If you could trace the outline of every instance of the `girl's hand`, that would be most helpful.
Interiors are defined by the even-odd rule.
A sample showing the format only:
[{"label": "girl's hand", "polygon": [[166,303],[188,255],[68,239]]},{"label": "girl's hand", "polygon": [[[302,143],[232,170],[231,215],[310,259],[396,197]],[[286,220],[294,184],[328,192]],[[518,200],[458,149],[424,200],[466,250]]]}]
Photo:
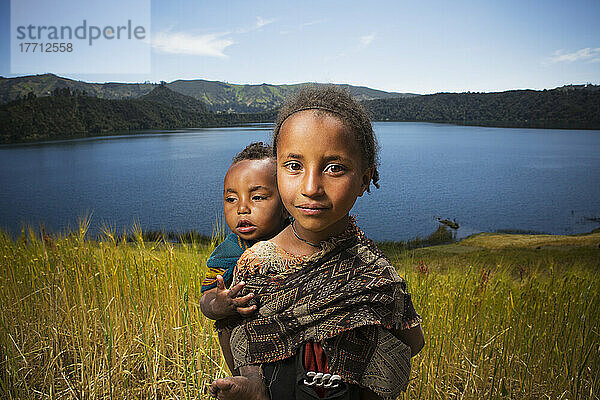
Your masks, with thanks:
[{"label": "girl's hand", "polygon": [[238,293],[243,289],[245,283],[241,282],[229,289],[225,287],[224,279],[221,275],[217,275],[216,290],[214,298],[209,303],[211,314],[216,317],[213,319],[219,319],[238,314],[242,316],[248,316],[255,312],[257,308],[256,305],[248,305],[248,304],[255,294],[251,293],[241,297],[237,297]]}]

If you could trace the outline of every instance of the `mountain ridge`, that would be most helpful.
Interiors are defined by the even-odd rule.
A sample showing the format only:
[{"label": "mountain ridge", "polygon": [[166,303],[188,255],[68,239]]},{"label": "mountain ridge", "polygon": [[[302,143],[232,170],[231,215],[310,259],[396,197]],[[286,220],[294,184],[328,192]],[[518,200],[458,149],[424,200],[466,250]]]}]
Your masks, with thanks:
[{"label": "mountain ridge", "polygon": [[[176,80],[169,83],[163,81],[159,84],[147,82],[141,83],[122,83],[118,82],[92,83],[74,80],[49,73],[38,75],[32,75],[10,78],[0,77],[0,105],[22,98],[32,92],[37,97],[50,96],[55,89],[69,88],[73,92],[78,91],[90,96],[107,99],[131,99],[140,98],[149,93],[157,86],[163,85],[176,92],[206,103],[209,111],[220,112],[251,113],[267,111],[281,106],[285,98],[305,85],[326,85],[322,83],[307,82],[294,84],[275,85],[266,83],[260,84],[234,84],[218,81],[211,81],[202,79],[188,80]],[[345,87],[359,100],[370,100],[374,99],[419,96],[411,93],[398,93],[345,84],[337,84],[337,86]]]},{"label": "mountain ridge", "polygon": [[150,92],[138,98],[141,100],[151,101],[181,109],[187,111],[199,113],[206,113],[210,112],[206,104],[203,102],[192,97],[174,91],[161,84],[156,87]]},{"label": "mountain ridge", "polygon": [[[166,82],[159,84],[129,84],[109,83],[109,88],[129,97],[121,99],[108,99],[89,95],[87,90],[94,90],[95,86],[86,86],[77,81],[64,80],[55,76],[38,76],[37,80],[28,80],[30,92],[6,104],[0,104],[0,143],[12,143],[57,138],[106,134],[111,132],[150,129],[158,130],[223,126],[253,122],[274,122],[278,110],[274,107],[258,113],[211,111],[210,104],[170,89]],[[522,90],[488,93],[443,93],[400,98],[394,97],[361,101],[374,121],[430,122],[503,127],[581,129],[600,129],[600,85],[567,85],[560,88],[542,91]],[[246,110],[265,108],[275,103],[281,94],[281,87],[264,84],[253,87],[257,94],[244,89],[243,95],[225,97],[222,101],[245,102]],[[52,89],[47,79],[68,85]],[[36,96],[33,88],[43,92],[43,96]],[[235,91],[241,88],[228,86],[226,90]],[[150,91],[134,98],[142,89]],[[1,87],[7,78],[0,80]],[[144,89],[140,85],[149,85]]]}]

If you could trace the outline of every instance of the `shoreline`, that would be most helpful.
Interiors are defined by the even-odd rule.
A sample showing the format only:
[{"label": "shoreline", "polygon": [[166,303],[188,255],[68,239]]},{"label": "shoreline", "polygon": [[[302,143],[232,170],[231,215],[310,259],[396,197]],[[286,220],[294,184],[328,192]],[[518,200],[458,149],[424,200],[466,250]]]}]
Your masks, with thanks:
[{"label": "shoreline", "polygon": [[[166,135],[193,130],[227,128],[246,127],[259,124],[273,124],[273,121],[263,121],[261,122],[252,122],[228,125],[222,125],[195,127],[187,127],[156,129],[156,128],[144,130],[137,129],[122,131],[91,133],[81,133],[69,135],[61,135],[37,139],[33,139],[17,141],[0,142],[0,148],[8,148],[19,145],[37,145],[61,143],[76,141],[108,139],[132,137],[139,136]],[[409,120],[397,120],[388,119],[384,120],[373,120],[372,123],[418,123],[444,125],[472,127],[482,127],[504,129],[560,130],[581,131],[600,131],[600,126],[594,128],[560,125],[550,126],[542,124],[519,124],[518,122],[502,121],[463,121]]]},{"label": "shoreline", "polygon": [[[436,231],[425,237],[417,236],[411,239],[392,241],[388,240],[374,241],[380,248],[394,251],[401,250],[412,250],[437,246],[456,245],[481,247],[477,244],[489,243],[482,247],[490,248],[517,247],[559,246],[564,245],[574,246],[581,245],[596,247],[600,248],[600,226],[588,232],[572,234],[556,234],[517,230],[500,230],[493,232],[478,232],[459,239],[455,237],[456,232],[440,224]],[[36,229],[30,226],[24,226],[19,234],[12,234],[0,226],[0,235],[7,236],[14,242],[32,240],[50,241],[79,235],[84,241],[101,243],[105,240],[109,239],[124,243],[154,243],[158,245],[171,244],[187,245],[185,244],[218,245],[230,232],[218,232],[210,236],[206,235],[194,230],[181,232],[148,230],[144,231],[132,227],[129,231],[118,234],[110,228],[103,232],[93,235],[88,233],[86,225],[78,228],[70,228],[62,232],[49,232],[42,226]],[[495,246],[488,244],[496,242]]]}]

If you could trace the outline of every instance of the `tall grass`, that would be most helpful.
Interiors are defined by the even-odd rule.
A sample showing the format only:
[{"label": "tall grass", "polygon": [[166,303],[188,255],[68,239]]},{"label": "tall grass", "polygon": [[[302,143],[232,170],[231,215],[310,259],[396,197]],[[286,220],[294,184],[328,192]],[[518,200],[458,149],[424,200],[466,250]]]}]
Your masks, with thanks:
[{"label": "tall grass", "polygon": [[175,246],[165,241],[144,242],[138,229],[135,235],[138,240],[131,245],[108,229],[100,242],[85,240],[85,224],[79,231],[64,237],[37,237],[31,229],[15,242],[5,234],[0,234],[1,259],[0,300],[2,304],[0,342],[1,355],[0,398],[152,398],[175,397],[199,398],[206,394],[206,385],[215,376],[226,372],[210,321],[202,317],[198,304],[200,287],[205,271],[205,261],[215,245],[198,246],[194,243]]},{"label": "tall grass", "polygon": [[530,249],[479,250],[461,254],[458,245],[456,254],[431,250],[405,252],[394,257],[399,271],[406,276],[416,305],[424,320],[423,327],[426,334],[426,347],[413,361],[413,382],[404,398],[443,399],[451,398],[490,399],[569,399],[582,398],[597,399],[600,394],[600,251],[596,248],[558,249],[543,251]]},{"label": "tall grass", "polygon": [[[40,235],[28,229],[17,241],[0,232],[0,398],[105,399],[208,398],[207,387],[214,378],[228,374],[210,321],[204,318],[199,309],[200,285],[205,273],[205,262],[217,241],[174,244],[166,240],[147,241],[138,227],[131,242],[107,229],[100,240],[87,240],[85,221],[76,232],[61,236]],[[408,282],[417,310],[422,314],[427,346],[413,360],[412,382],[403,398],[417,399],[544,398],[559,399],[598,398],[600,391],[600,281],[599,270],[600,250],[595,248],[513,249],[462,251],[457,243],[446,247],[414,250],[390,249],[390,256]]]}]

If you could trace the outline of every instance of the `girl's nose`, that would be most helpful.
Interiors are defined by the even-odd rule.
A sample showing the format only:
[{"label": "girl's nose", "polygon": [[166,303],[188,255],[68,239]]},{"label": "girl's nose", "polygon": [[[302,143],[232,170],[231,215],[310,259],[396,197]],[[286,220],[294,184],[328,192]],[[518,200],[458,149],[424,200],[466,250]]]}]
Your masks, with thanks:
[{"label": "girl's nose", "polygon": [[311,197],[318,197],[322,195],[324,191],[323,190],[322,182],[321,177],[319,171],[307,171],[304,176],[303,180],[302,193],[304,196]]}]

